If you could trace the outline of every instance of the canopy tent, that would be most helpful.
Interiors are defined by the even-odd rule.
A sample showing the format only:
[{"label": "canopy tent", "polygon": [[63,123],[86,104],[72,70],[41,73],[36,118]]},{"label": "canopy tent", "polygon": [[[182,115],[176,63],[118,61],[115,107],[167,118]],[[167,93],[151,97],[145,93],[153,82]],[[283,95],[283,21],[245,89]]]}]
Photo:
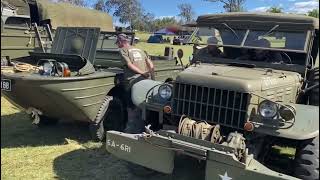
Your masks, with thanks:
[{"label": "canopy tent", "polygon": [[155,32],[154,33],[154,34],[169,35],[175,35],[175,32],[174,32],[167,28],[164,28],[159,30]]}]

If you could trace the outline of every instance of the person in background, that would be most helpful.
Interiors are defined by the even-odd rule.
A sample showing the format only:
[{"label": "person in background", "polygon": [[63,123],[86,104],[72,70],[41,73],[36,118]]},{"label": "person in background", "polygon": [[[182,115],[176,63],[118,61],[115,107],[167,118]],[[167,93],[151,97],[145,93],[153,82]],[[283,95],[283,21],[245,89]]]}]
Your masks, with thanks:
[{"label": "person in background", "polygon": [[[224,53],[221,51],[217,45],[219,41],[216,37],[212,36],[213,37],[208,38],[207,43],[208,44],[207,47],[201,48],[203,49],[196,50],[196,53],[195,53],[192,61],[196,61],[205,62],[210,61],[211,63],[212,59],[210,58],[214,57],[218,57],[222,58],[225,57]],[[194,46],[194,50],[195,52],[195,47]]]},{"label": "person in background", "polygon": [[[250,60],[264,62],[279,63],[283,61],[282,58],[281,54],[278,52],[273,52],[269,50],[261,49],[247,49],[247,51],[243,52],[243,55],[236,59],[241,60]],[[256,40],[250,43],[250,46],[266,48],[270,48],[271,46],[270,42],[266,39],[262,38],[263,39]]]}]

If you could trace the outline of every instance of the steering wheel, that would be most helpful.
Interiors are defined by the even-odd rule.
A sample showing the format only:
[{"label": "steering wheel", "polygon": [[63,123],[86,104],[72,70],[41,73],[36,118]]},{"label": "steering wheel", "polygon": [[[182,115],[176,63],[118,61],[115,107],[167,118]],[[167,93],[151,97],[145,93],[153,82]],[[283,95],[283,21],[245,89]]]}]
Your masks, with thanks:
[{"label": "steering wheel", "polygon": [[284,52],[281,52],[281,56],[286,58],[283,58],[287,60],[287,62],[285,61],[283,61],[283,63],[290,64],[292,64],[292,60],[288,54]]}]

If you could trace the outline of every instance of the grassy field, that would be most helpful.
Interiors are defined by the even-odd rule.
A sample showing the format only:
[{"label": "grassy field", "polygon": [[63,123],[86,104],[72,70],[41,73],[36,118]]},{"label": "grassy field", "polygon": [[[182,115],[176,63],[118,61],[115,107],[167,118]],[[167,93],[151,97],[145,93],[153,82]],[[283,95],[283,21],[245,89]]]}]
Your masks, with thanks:
[{"label": "grassy field", "polygon": [[[182,49],[184,53],[184,57],[182,59],[184,63],[187,63],[189,60],[189,58],[192,54],[192,45],[173,45],[169,43],[147,43],[147,39],[149,38],[150,34],[146,33],[145,33],[140,32],[136,33],[136,36],[140,38],[140,42],[135,45],[135,47],[139,48],[148,52],[148,54],[157,56],[159,55],[163,56],[164,55],[165,47],[173,47],[174,51],[174,56],[177,56],[177,53],[178,49]],[[174,37],[172,36],[164,36],[164,38],[167,38],[168,37],[172,39]]]},{"label": "grassy field", "polygon": [[[76,123],[72,124],[58,124],[54,126],[38,128],[32,124],[28,116],[17,108],[8,102],[5,98],[1,97],[1,179],[7,180],[16,179],[76,179],[92,179],[115,180],[132,180],[143,179],[135,176],[127,169],[125,162],[108,154],[103,143],[98,143],[91,141],[88,128],[86,125]],[[199,179],[203,179],[205,171],[198,169],[200,167],[196,161],[187,160],[183,158],[177,158],[175,169],[173,175],[167,176],[155,176],[151,178],[145,178],[145,179],[158,180],[179,179],[184,180]],[[181,47],[185,53],[184,61],[187,61],[192,52],[192,46],[175,46],[168,44],[150,44],[145,42],[149,34],[141,33],[137,35],[143,40],[135,46],[147,51],[151,55],[163,55],[165,46],[174,47],[175,53]],[[281,154],[291,157],[294,152],[293,148],[276,148]]]}]

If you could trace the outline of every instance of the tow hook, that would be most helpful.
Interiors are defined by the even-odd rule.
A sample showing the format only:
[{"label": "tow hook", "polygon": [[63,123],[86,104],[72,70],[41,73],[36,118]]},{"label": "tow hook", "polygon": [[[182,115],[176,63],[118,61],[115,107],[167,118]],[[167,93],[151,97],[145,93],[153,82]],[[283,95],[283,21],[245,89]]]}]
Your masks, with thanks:
[{"label": "tow hook", "polygon": [[35,108],[31,107],[29,108],[28,108],[26,112],[28,113],[26,114],[31,114],[31,117],[33,121],[32,120],[32,124],[37,124],[35,125],[39,124],[40,120],[40,115],[44,114],[39,110]]}]

